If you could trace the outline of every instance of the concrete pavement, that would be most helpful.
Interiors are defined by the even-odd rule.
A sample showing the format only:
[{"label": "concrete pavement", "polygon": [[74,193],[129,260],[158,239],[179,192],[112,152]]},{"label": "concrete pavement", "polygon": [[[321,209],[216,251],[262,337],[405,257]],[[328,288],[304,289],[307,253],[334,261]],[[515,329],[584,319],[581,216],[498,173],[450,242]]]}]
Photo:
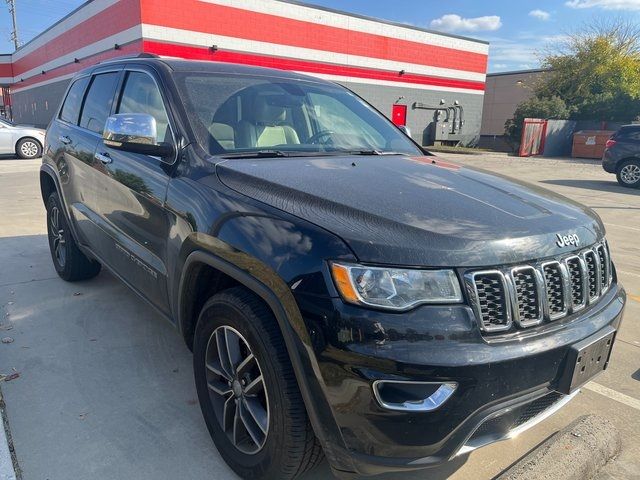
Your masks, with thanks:
[{"label": "concrete pavement", "polygon": [[[143,302],[106,272],[87,282],[68,284],[59,279],[52,267],[47,244],[44,212],[38,188],[38,161],[0,160],[0,321],[5,329],[0,336],[12,336],[14,343],[0,345],[0,374],[18,370],[20,378],[1,384],[18,461],[25,480],[82,478],[103,479],[125,478],[148,479],[231,479],[235,477],[218,455],[201,418],[192,378],[191,355],[175,330]],[[640,400],[640,260],[637,237],[640,233],[640,192],[618,188],[614,179],[592,162],[534,159],[524,160],[505,157],[441,155],[447,159],[491,169],[556,190],[595,208],[605,221],[619,274],[632,296],[609,370],[595,381],[601,388],[586,389],[557,414],[515,439],[483,448],[441,469],[384,477],[408,479],[429,478],[477,479],[492,478],[558,430],[584,414],[595,413],[611,420],[624,436],[621,456],[601,473],[601,478],[638,478],[640,470],[640,411],[624,399]],[[331,478],[326,462],[307,479]]]}]

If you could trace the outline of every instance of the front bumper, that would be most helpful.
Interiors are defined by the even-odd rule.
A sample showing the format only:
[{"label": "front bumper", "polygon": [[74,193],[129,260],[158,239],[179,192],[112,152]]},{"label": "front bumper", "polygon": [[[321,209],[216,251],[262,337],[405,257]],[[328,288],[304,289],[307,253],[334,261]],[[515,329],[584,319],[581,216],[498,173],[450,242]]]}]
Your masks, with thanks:
[{"label": "front bumper", "polygon": [[[321,385],[344,444],[331,447],[342,451],[340,457],[350,459],[350,465],[331,465],[337,470],[367,475],[397,470],[415,469],[438,465],[480,446],[513,436],[567,401],[569,397],[553,392],[564,369],[566,353],[572,345],[610,326],[617,329],[621,321],[625,300],[624,290],[616,283],[597,303],[576,314],[546,325],[522,331],[521,335],[482,337],[471,308],[464,306],[426,306],[401,314],[364,309],[344,304],[340,300],[301,295],[296,297],[310,334],[321,378]],[[433,412],[398,412],[383,408],[373,395],[372,384],[377,380],[404,380],[428,382],[455,382],[459,386],[446,403]]]}]

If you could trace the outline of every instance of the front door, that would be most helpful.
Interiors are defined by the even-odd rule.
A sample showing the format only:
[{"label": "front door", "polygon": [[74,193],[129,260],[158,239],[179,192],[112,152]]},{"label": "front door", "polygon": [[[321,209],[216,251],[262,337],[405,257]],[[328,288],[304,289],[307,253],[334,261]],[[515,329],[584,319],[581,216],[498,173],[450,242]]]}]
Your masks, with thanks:
[{"label": "front door", "polygon": [[[101,140],[95,153],[96,161],[100,162],[104,178],[98,200],[101,216],[113,241],[109,258],[118,273],[134,288],[164,312],[169,314],[169,304],[167,290],[166,247],[170,227],[164,206],[171,165],[158,158],[141,154],[126,152],[108,147]],[[140,70],[131,70],[126,72],[114,113],[143,113],[152,115],[156,120],[159,141],[175,143],[164,102],[157,83],[151,72]]]},{"label": "front door", "polygon": [[2,122],[0,120],[0,154],[7,154],[15,152],[15,147],[11,128]]}]

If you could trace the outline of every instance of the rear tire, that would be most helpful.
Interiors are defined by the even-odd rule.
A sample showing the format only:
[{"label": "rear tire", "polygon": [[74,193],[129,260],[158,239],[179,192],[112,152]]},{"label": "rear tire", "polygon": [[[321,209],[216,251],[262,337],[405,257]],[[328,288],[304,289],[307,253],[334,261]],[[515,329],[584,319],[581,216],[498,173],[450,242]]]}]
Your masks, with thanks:
[{"label": "rear tire", "polygon": [[640,188],[640,160],[628,160],[621,163],[617,170],[616,174],[618,183],[622,186],[630,188]]},{"label": "rear tire", "polygon": [[22,138],[16,145],[16,154],[22,159],[32,159],[41,157],[42,153],[42,145],[36,140],[32,138]]},{"label": "rear tire", "polygon": [[[203,307],[196,327],[193,353],[195,381],[201,408],[208,429],[219,452],[228,465],[243,479],[293,479],[314,467],[323,459],[323,453],[311,427],[284,342],[276,320],[270,310],[259,297],[242,287],[235,287],[214,295]],[[261,374],[263,384],[256,395],[256,389],[249,390],[249,386],[254,385]],[[255,424],[242,418],[242,412],[250,411]],[[245,401],[253,402],[251,408],[242,406]],[[235,358],[234,362],[223,363],[224,358]],[[237,420],[234,412],[240,412]],[[248,360],[253,366],[246,367]],[[238,411],[233,404],[240,406]],[[237,430],[232,428],[237,423]]]},{"label": "rear tire", "polygon": [[47,203],[47,227],[50,250],[54,266],[59,276],[63,279],[70,282],[88,279],[96,276],[100,271],[101,267],[100,263],[90,259],[80,251],[71,232],[66,216],[63,209],[57,192],[53,192],[49,197]]}]

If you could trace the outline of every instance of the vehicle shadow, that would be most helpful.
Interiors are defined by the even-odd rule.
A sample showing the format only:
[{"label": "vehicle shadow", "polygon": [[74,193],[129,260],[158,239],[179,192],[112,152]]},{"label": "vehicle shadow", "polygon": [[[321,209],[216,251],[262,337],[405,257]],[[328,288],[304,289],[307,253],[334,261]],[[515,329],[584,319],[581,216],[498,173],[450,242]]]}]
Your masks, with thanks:
[{"label": "vehicle shadow", "polygon": [[619,185],[614,181],[594,180],[566,179],[559,179],[555,180],[544,180],[539,182],[542,183],[553,185],[565,186],[590,190],[595,190],[613,193],[620,193],[635,196],[640,196],[640,189],[626,188]]},{"label": "vehicle shadow", "polygon": [[[366,477],[371,480],[423,480],[427,478],[430,480],[442,480],[450,477],[465,464],[468,458],[468,454],[456,457],[450,461],[440,466],[423,469],[404,472],[395,472]],[[335,478],[332,474],[326,459],[317,468],[302,477],[301,480],[325,480]]]}]

